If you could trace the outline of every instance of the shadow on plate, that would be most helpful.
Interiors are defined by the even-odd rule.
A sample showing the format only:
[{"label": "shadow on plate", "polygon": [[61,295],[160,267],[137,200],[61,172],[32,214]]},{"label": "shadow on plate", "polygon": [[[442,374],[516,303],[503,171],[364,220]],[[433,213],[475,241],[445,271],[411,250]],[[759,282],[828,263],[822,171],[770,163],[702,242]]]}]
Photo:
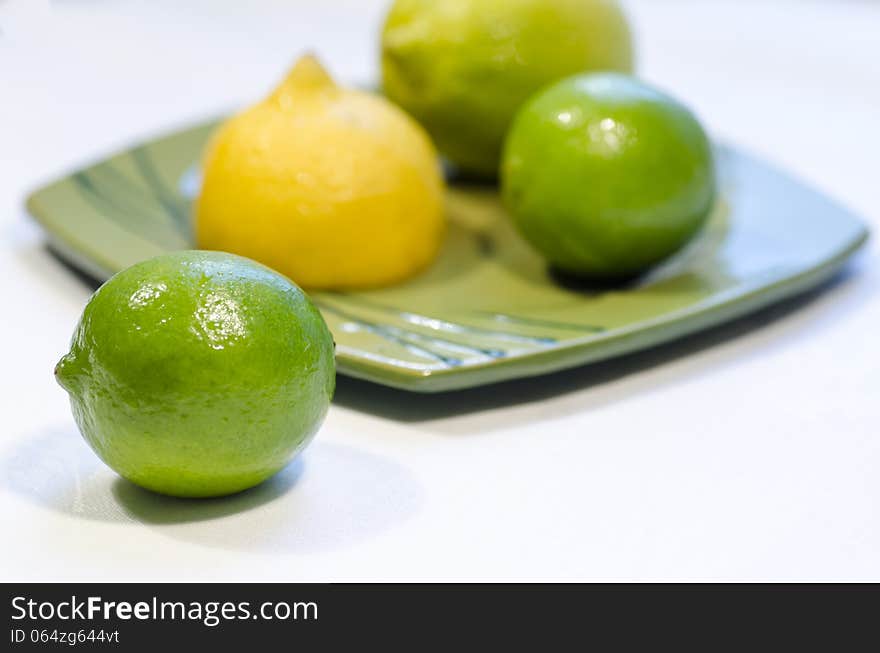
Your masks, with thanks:
[{"label": "shadow on plate", "polygon": [[[828,307],[817,307],[828,315],[836,315],[865,299],[867,285],[858,283],[850,269],[846,269],[817,288],[725,324],[649,349],[600,362],[536,377],[518,379],[475,388],[432,394],[418,394],[338,375],[334,404],[404,422],[420,422],[440,419],[544,400],[612,383],[625,378],[719,346],[724,343],[763,330],[814,305],[820,297],[833,290],[839,295]],[[774,345],[790,334],[791,329],[816,326],[823,321],[812,315],[810,325],[794,324],[769,336]],[[614,400],[614,393],[606,393],[603,400],[585,398],[572,409],[583,411]],[[717,356],[702,359],[694,365],[717,365],[719,357],[730,356],[741,357],[749,355],[750,350],[719,352]],[[751,347],[764,347],[767,343],[756,339]],[[688,373],[695,373],[694,366],[689,366]]]},{"label": "shadow on plate", "polygon": [[[818,308],[829,317],[862,302],[871,291],[868,282],[861,283],[854,271],[856,264],[851,263],[839,273],[821,285],[799,295],[719,326],[649,349],[568,370],[470,389],[432,394],[420,394],[396,389],[342,375],[338,375],[334,404],[403,422],[423,422],[548,399],[607,384],[678,360],[762,330],[806,310],[832,290],[838,295],[832,305]],[[86,284],[96,289],[100,282],[67,263],[61,256],[54,254],[58,261]],[[813,317],[808,325],[792,325],[784,332],[771,334],[772,343],[777,343],[794,328],[815,328],[823,320]],[[596,400],[578,405],[578,410],[585,410],[601,401]],[[719,361],[718,356],[697,364],[710,365]],[[739,357],[749,354],[739,350],[733,354]],[[765,344],[757,340],[753,347]]]}]

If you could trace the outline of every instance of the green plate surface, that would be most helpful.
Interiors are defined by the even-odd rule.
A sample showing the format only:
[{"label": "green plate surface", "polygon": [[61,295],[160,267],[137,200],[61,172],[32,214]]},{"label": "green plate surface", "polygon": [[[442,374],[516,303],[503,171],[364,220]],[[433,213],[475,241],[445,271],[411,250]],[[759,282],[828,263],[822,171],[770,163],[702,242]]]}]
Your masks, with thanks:
[{"label": "green plate surface", "polygon": [[[441,257],[430,270],[407,284],[387,289],[354,293],[311,293],[336,338],[339,372],[407,390],[427,392],[464,388],[576,366],[655,345],[731,319],[807,289],[830,277],[868,237],[864,224],[834,202],[734,148],[718,148],[722,196],[706,229],[687,249],[637,283],[618,288],[576,288],[554,279],[538,256],[514,233],[493,189],[470,186],[452,186],[448,198],[449,233]],[[45,227],[57,252],[87,272],[102,279],[138,261],[171,250],[191,248],[190,202],[199,187],[195,164],[213,125],[209,123],[146,143],[78,171],[35,192],[27,199],[30,212]]]}]

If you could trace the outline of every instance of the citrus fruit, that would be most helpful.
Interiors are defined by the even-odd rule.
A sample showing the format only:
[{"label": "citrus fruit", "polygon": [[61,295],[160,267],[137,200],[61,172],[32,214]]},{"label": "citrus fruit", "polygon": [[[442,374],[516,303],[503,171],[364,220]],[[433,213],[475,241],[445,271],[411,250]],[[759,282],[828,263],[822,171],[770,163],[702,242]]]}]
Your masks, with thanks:
[{"label": "citrus fruit", "polygon": [[345,89],[337,86],[312,56],[302,58],[271,96],[224,123],[212,138],[204,158],[203,187],[195,205],[195,230],[199,248],[228,251],[259,260],[308,289],[345,289],[378,286],[399,282],[427,267],[438,252],[444,231],[442,178],[436,152],[426,133],[417,123],[390,102],[369,93]]},{"label": "citrus fruit", "polygon": [[503,138],[517,109],[529,96],[553,81],[587,70],[631,71],[634,62],[629,26],[617,0],[397,0],[389,11],[383,28],[381,57],[384,93],[418,119],[428,130],[442,153],[464,171],[483,177],[496,177]]},{"label": "citrus fruit", "polygon": [[577,76],[558,82],[531,99],[517,115],[506,142],[501,173],[503,199],[519,230],[555,268],[578,276],[610,279],[632,276],[661,261],[683,246],[699,229],[710,212],[716,191],[712,149],[706,134],[695,116],[676,100],[626,75],[608,73]]},{"label": "citrus fruit", "polygon": [[56,378],[70,395],[74,417],[86,441],[104,462],[126,479],[151,491],[182,497],[205,497],[229,494],[254,486],[277,472],[304,447],[322,423],[335,387],[334,342],[320,314],[301,290],[284,277],[255,262],[226,253],[187,251],[163,255],[135,265],[110,278],[90,299],[75,330],[70,350],[56,366]]}]

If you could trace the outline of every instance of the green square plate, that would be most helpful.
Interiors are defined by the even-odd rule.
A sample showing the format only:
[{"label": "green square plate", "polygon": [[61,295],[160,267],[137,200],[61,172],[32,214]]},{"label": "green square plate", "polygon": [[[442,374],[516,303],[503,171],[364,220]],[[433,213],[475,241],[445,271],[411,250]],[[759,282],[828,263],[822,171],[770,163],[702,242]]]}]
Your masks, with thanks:
[{"label": "green square plate", "polygon": [[[538,256],[512,231],[496,193],[487,188],[455,186],[448,193],[449,234],[441,257],[429,271],[405,285],[362,293],[312,293],[336,339],[339,372],[412,391],[431,392],[469,387],[568,368],[642,349],[724,322],[817,285],[833,274],[867,238],[867,228],[855,217],[825,197],[734,148],[718,148],[722,197],[706,229],[686,250],[636,284],[616,289],[572,288],[553,279]],[[30,212],[46,229],[56,250],[75,265],[102,279],[142,259],[172,250],[192,247],[189,208],[199,182],[194,165],[214,124],[205,124],[146,143],[76,172],[34,192],[27,201]]]}]

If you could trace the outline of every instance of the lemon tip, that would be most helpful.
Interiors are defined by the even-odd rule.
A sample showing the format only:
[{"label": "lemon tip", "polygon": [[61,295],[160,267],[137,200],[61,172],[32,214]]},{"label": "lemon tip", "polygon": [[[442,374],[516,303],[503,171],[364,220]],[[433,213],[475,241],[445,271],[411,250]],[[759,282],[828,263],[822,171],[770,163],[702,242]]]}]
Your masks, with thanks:
[{"label": "lemon tip", "polygon": [[336,84],[319,59],[313,52],[306,52],[296,61],[283,80],[270,97],[277,99],[283,99],[295,95],[301,95],[309,93],[318,93],[336,89]]}]

